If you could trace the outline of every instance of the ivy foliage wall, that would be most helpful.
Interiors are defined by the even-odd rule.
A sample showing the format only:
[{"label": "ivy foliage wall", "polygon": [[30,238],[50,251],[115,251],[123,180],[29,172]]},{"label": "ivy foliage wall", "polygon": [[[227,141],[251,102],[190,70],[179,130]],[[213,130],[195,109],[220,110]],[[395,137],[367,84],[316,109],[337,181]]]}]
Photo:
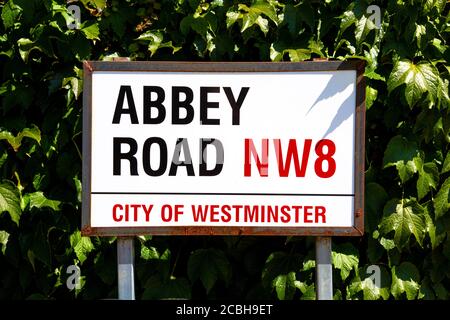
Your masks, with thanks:
[{"label": "ivy foliage wall", "polygon": [[[80,237],[81,161],[82,60],[109,60],[118,56],[139,60],[228,61],[301,61],[319,57],[340,60],[355,58],[366,60],[367,97],[366,148],[366,232],[363,238],[333,238],[334,295],[336,299],[448,299],[450,287],[450,169],[449,62],[450,4],[444,0],[351,1],[295,1],[257,0],[253,1],[151,0],[83,0],[70,2],[80,8],[80,22],[76,29],[65,0],[1,0],[0,33],[0,299],[85,299],[114,298],[117,294],[115,238]],[[311,299],[315,298],[314,277],[314,237],[184,237],[142,236],[136,238],[136,297],[141,299],[186,298],[228,298]],[[72,265],[80,266],[80,288],[69,290],[67,268]],[[369,277],[379,267],[381,284],[377,287]],[[380,9],[379,21],[368,8],[376,4]]]}]

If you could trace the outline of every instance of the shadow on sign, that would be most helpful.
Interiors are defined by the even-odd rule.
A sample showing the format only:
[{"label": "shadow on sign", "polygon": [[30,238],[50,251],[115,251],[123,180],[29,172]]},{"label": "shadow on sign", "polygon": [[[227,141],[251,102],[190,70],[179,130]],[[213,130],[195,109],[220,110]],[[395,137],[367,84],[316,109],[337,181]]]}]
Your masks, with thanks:
[{"label": "shadow on sign", "polygon": [[[320,102],[324,100],[327,100],[346,90],[348,87],[353,85],[354,80],[350,77],[341,78],[338,80],[336,79],[337,75],[333,74],[328,82],[326,86],[320,95],[316,100],[308,111],[307,114]],[[343,107],[344,106],[351,102],[352,96],[354,99],[354,95],[350,94],[342,103],[332,121],[332,122],[323,137],[324,138],[334,131],[337,128],[354,113],[355,108]]]}]

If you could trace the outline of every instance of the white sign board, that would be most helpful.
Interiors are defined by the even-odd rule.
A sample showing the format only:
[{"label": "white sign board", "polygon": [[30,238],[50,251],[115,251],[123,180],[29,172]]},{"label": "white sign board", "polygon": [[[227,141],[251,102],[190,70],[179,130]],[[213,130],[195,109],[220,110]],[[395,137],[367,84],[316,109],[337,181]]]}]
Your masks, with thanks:
[{"label": "white sign board", "polygon": [[265,234],[362,235],[363,189],[364,96],[360,63],[320,62],[268,64],[264,63],[223,63],[87,62],[85,66],[84,125],[84,174],[83,233],[88,234]]}]

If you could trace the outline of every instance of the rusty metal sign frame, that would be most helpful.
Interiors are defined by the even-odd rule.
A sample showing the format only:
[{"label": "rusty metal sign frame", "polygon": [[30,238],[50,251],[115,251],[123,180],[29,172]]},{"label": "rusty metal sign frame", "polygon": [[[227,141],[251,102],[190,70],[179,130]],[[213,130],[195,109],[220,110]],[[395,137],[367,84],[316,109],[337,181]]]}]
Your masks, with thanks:
[{"label": "rusty metal sign frame", "polygon": [[[87,236],[126,236],[150,234],[155,235],[260,235],[279,236],[283,235],[298,236],[362,236],[364,232],[364,187],[365,147],[365,85],[364,72],[365,62],[358,60],[351,60],[347,61],[318,61],[296,62],[207,62],[139,61],[135,62],[125,61],[108,62],[104,61],[84,61],[83,117],[83,145],[82,184],[83,188],[82,197],[82,235]],[[338,71],[341,70],[356,70],[355,129],[354,170],[354,225],[350,227],[222,227],[215,226],[207,227],[202,226],[158,227],[91,227],[90,199],[91,195],[91,136],[92,120],[91,115],[92,99],[92,74],[96,71],[135,72],[226,72],[234,73],[243,72],[295,72]]]}]

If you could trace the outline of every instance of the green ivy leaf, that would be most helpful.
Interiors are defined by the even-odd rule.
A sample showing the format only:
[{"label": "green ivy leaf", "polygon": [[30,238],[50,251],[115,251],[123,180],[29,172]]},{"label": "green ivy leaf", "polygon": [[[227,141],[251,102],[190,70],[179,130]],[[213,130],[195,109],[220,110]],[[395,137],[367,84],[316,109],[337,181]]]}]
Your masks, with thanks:
[{"label": "green ivy leaf", "polygon": [[288,53],[291,62],[298,62],[306,60],[311,58],[311,51],[307,49],[287,49],[283,51],[283,55],[284,53]]},{"label": "green ivy leaf", "polygon": [[20,205],[20,196],[19,191],[15,185],[11,182],[4,179],[0,185],[0,213],[8,212],[10,216],[12,221],[19,225],[19,222],[22,211]]},{"label": "green ivy leaf", "polygon": [[302,263],[302,257],[298,254],[293,253],[289,254],[284,252],[275,252],[270,254],[265,263],[262,273],[262,284],[267,288],[273,288],[274,280],[280,275],[286,275],[291,272],[295,272],[299,270]]},{"label": "green ivy leaf", "polygon": [[299,288],[302,293],[301,300],[316,300],[316,296],[315,285],[314,283],[308,285],[307,283],[301,282],[299,282],[297,287]]},{"label": "green ivy leaf", "polygon": [[217,21],[215,16],[210,14],[206,14],[202,15],[194,14],[195,15],[190,15],[183,18],[180,23],[180,29],[183,34],[187,35],[190,29],[194,30],[198,34],[206,41],[209,33],[214,33],[214,30],[217,29]]},{"label": "green ivy leaf", "polygon": [[339,17],[340,19],[340,27],[339,32],[341,36],[345,31],[345,30],[358,21],[355,16],[354,12],[351,10],[347,11],[346,11]]},{"label": "green ivy leaf", "polygon": [[423,7],[424,11],[424,13],[428,13],[434,8],[436,8],[439,14],[443,10],[445,6],[446,0],[426,0]]},{"label": "green ivy leaf", "polygon": [[279,300],[288,300],[292,299],[295,293],[296,289],[300,282],[296,280],[296,276],[295,272],[290,272],[290,273],[282,275],[277,276],[273,281],[273,286],[275,289]]},{"label": "green ivy leaf", "polygon": [[433,201],[435,212],[435,218],[438,219],[444,215],[449,212],[450,206],[449,200],[450,194],[450,177],[445,180]]},{"label": "green ivy leaf", "polygon": [[240,19],[242,15],[238,12],[232,10],[228,10],[226,14],[226,21],[227,29],[228,29],[237,22],[238,19]]},{"label": "green ivy leaf", "polygon": [[433,250],[437,248],[444,240],[446,236],[445,230],[441,230],[441,223],[440,221],[436,223],[430,214],[430,211],[432,211],[432,201],[428,201],[428,202],[424,204],[424,206],[425,212],[424,210],[426,226],[426,231],[430,239],[432,247]]},{"label": "green ivy leaf", "polygon": [[[449,82],[447,79],[443,80],[443,79],[439,77],[439,83],[437,95],[437,106],[442,109],[445,108],[449,108],[450,106],[449,87]],[[431,96],[431,99],[434,103],[434,97]]]},{"label": "green ivy leaf", "polygon": [[104,9],[106,6],[106,0],[81,0],[84,6],[92,5],[96,8],[100,9]]},{"label": "green ivy leaf", "polygon": [[164,37],[162,33],[158,31],[152,32],[154,31],[150,31],[140,35],[137,39],[138,40],[149,41],[149,43],[148,48],[151,53],[151,57],[152,56],[156,53],[156,51],[162,48],[170,48],[172,49],[172,53],[174,53],[181,49],[181,47],[177,47],[172,44],[172,41],[167,42],[163,42]]},{"label": "green ivy leaf", "polygon": [[380,243],[386,251],[387,251],[391,250],[395,248],[395,244],[394,240],[383,238],[385,237],[381,237],[379,241]]},{"label": "green ivy leaf", "polygon": [[357,46],[359,46],[365,39],[370,31],[376,29],[376,27],[372,20],[367,18],[364,14],[356,23],[355,36],[357,42]]},{"label": "green ivy leaf", "polygon": [[84,34],[87,39],[92,40],[100,40],[99,35],[99,27],[97,23],[89,23],[81,25],[81,29],[82,33]]},{"label": "green ivy leaf", "polygon": [[76,192],[77,198],[77,200],[80,204],[82,200],[82,184],[80,180],[77,177],[73,177],[73,181]]},{"label": "green ivy leaf", "polygon": [[432,189],[436,189],[439,178],[439,172],[436,164],[431,162],[423,164],[423,160],[419,157],[414,158],[414,162],[419,173],[419,177],[417,181],[417,185],[418,199],[420,200],[428,194]]},{"label": "green ivy leaf", "polygon": [[4,256],[6,251],[8,241],[10,234],[8,232],[4,231],[0,231],[0,236],[1,252],[2,252]]},{"label": "green ivy leaf", "polygon": [[147,247],[143,245],[141,247],[141,258],[145,260],[159,259],[160,257],[160,256],[156,248],[152,247]]},{"label": "green ivy leaf", "polygon": [[434,38],[434,39],[430,41],[431,45],[437,49],[441,54],[445,54],[444,53],[447,49],[448,48],[444,45],[443,45],[441,40],[436,38]]},{"label": "green ivy leaf", "polygon": [[362,281],[361,286],[362,287],[364,300],[376,300],[380,298],[380,297],[385,300],[389,300],[390,292],[391,278],[388,272],[384,266],[380,266],[380,278],[379,276],[380,284],[379,288],[376,283],[369,276],[376,276],[372,272],[368,272],[367,268],[365,268],[365,272],[366,278]]},{"label": "green ivy leaf", "polygon": [[0,168],[2,167],[8,158],[8,154],[7,154],[6,150],[4,150],[1,152],[0,159]]},{"label": "green ivy leaf", "polygon": [[[251,27],[255,24],[259,25],[261,30],[264,34],[266,34],[268,30],[268,20],[259,15],[253,12],[254,13],[249,12],[251,13],[241,15],[242,19],[242,22],[241,33]],[[241,5],[240,3],[239,8],[239,9],[248,8],[246,5]]]},{"label": "green ivy leaf", "polygon": [[312,38],[311,38],[308,43],[308,47],[311,51],[311,52],[316,54],[323,58],[325,58],[325,56],[323,52],[321,51],[324,49],[324,45],[322,41],[320,40],[315,40]]},{"label": "green ivy leaf", "polygon": [[442,174],[447,172],[450,171],[450,151],[448,151],[446,156],[442,167],[441,172]]},{"label": "green ivy leaf", "polygon": [[191,254],[188,261],[188,275],[191,282],[194,282],[198,279],[200,279],[208,294],[218,279],[223,280],[227,285],[231,278],[231,266],[223,251],[212,248],[209,249],[198,249]]},{"label": "green ivy leaf", "polygon": [[400,178],[403,184],[404,183],[409,180],[412,176],[417,170],[414,161],[413,162],[414,157],[418,156],[419,152],[416,142],[409,141],[404,137],[397,135],[390,140],[384,154],[383,162],[384,168],[392,166],[396,167]]},{"label": "green ivy leaf", "polygon": [[250,14],[259,15],[263,14],[275,23],[275,25],[278,25],[279,21],[276,11],[275,7],[273,5],[270,1],[260,0],[257,1],[257,2],[248,7],[246,5],[240,4],[238,5],[239,9],[247,12]]},{"label": "green ivy leaf", "polygon": [[82,91],[83,85],[83,81],[80,79],[76,77],[66,77],[68,78],[64,78],[62,82],[62,87],[67,88],[65,89],[70,89],[73,94],[76,100],[77,99]]},{"label": "green ivy leaf", "polygon": [[15,5],[13,0],[9,0],[6,4],[4,4],[2,9],[1,16],[5,29],[8,29],[14,26],[14,25],[18,20],[22,12],[22,10],[19,6]]},{"label": "green ivy leaf", "polygon": [[300,270],[304,271],[307,271],[315,268],[315,260],[310,259],[308,260],[303,261],[302,269]]},{"label": "green ivy leaf", "polygon": [[19,47],[19,53],[23,61],[26,63],[28,62],[28,58],[31,51],[35,50],[42,51],[42,49],[37,45],[35,45],[35,42],[27,38],[22,38],[17,41],[17,43]]},{"label": "green ivy leaf", "polygon": [[417,268],[412,263],[408,262],[404,262],[397,266],[392,267],[392,282],[391,291],[393,295],[398,300],[404,292],[408,300],[412,300],[416,298],[418,294],[420,287],[419,283],[420,281],[420,274]]},{"label": "green ivy leaf", "polygon": [[399,199],[391,199],[386,205],[384,209],[384,216],[379,227],[381,235],[386,235],[392,231],[394,231],[394,241],[397,247],[401,249],[408,243],[411,234],[413,234],[418,243],[422,246],[422,242],[425,234],[426,224],[425,226],[424,208],[413,199],[409,200],[405,199],[397,200]]},{"label": "green ivy leaf", "polygon": [[366,109],[369,110],[372,106],[375,101],[376,101],[378,93],[378,90],[369,86],[366,86]]},{"label": "green ivy leaf", "polygon": [[352,269],[356,269],[358,267],[359,259],[359,255],[357,249],[350,243],[345,243],[340,245],[333,244],[332,259],[333,264],[336,268],[341,270],[341,277],[344,281],[349,275]]},{"label": "green ivy leaf", "polygon": [[30,138],[36,141],[40,144],[41,138],[41,133],[39,129],[36,125],[32,125],[32,127],[23,129],[18,135],[14,137],[10,132],[6,131],[0,131],[0,140],[6,140],[16,152],[19,148],[21,146],[22,140],[25,136],[26,137]]},{"label": "green ivy leaf", "polygon": [[400,60],[395,65],[391,73],[387,83],[389,93],[400,85],[404,84],[406,85],[405,92],[405,97],[410,107],[411,107],[419,100],[423,93],[430,92],[431,95],[436,96],[439,82],[439,76],[435,68],[430,63],[422,62],[415,64],[408,60]]},{"label": "green ivy leaf", "polygon": [[76,255],[81,265],[86,260],[89,253],[94,249],[94,245],[92,243],[90,238],[88,237],[82,237],[80,231],[77,231],[71,235],[70,238],[71,247],[73,248]]},{"label": "green ivy leaf", "polygon": [[290,61],[295,62],[303,61],[311,58],[311,51],[307,49],[285,49],[280,52],[276,50],[272,44],[270,48],[270,57],[272,61],[282,61],[284,56],[286,53],[289,55]]},{"label": "green ivy leaf", "polygon": [[[386,78],[377,73],[373,70],[368,70],[370,71],[366,71],[364,74],[365,77],[370,79],[382,81],[384,82]],[[374,90],[376,89],[369,87]],[[377,89],[376,91],[378,92]]]},{"label": "green ivy leaf", "polygon": [[[364,300],[377,300],[381,298],[385,300],[389,298],[390,294],[391,278],[386,268],[382,266],[378,266],[380,271],[379,275],[375,274],[376,269],[368,271],[368,266],[364,268],[359,268],[357,273],[350,284],[347,288],[347,299],[354,298],[358,293],[362,291]],[[376,283],[377,279],[381,282]]]},{"label": "green ivy leaf", "polygon": [[241,32],[243,32],[254,25],[258,25],[263,33],[266,35],[269,30],[269,24],[267,19],[261,16],[263,15],[267,17],[277,25],[280,22],[277,15],[275,7],[269,2],[265,1],[258,1],[250,6],[250,7],[244,4],[238,4],[238,12],[231,9],[226,13],[227,19],[226,18],[227,28],[231,27],[235,23],[239,20],[242,20]]},{"label": "green ivy leaf", "polygon": [[48,207],[55,211],[59,211],[60,210],[59,205],[60,207],[61,202],[56,200],[51,200],[45,197],[44,193],[40,191],[32,193],[29,194],[30,205],[30,209],[34,207],[38,208],[39,209],[44,207]]},{"label": "green ivy leaf", "polygon": [[423,41],[421,40],[425,39],[427,33],[425,25],[417,24],[417,23],[415,24],[416,28],[415,31],[414,36],[416,39],[418,48],[423,48]]}]

